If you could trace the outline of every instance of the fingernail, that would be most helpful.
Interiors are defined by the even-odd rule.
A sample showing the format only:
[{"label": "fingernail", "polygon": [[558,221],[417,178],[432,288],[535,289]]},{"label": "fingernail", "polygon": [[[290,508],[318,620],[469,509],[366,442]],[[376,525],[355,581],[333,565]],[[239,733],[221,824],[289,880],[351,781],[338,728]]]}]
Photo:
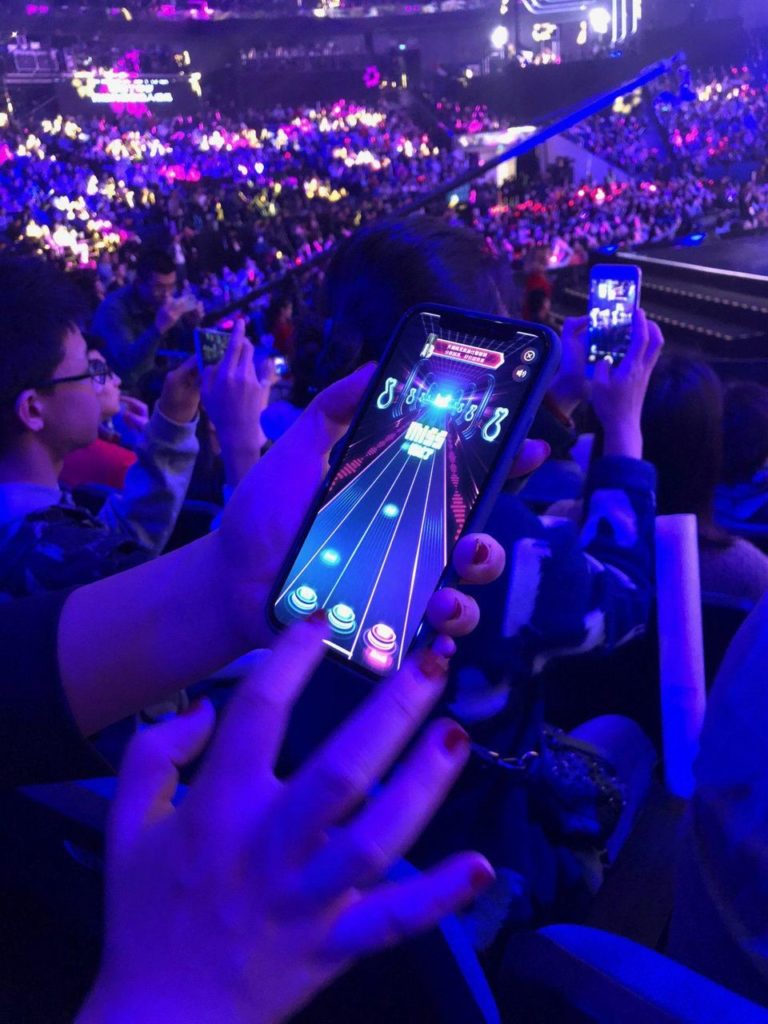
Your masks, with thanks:
[{"label": "fingernail", "polygon": [[434,680],[444,678],[447,673],[448,665],[446,659],[428,649],[421,652],[418,657],[418,668],[422,675],[429,679]]},{"label": "fingernail", "polygon": [[315,624],[325,624],[327,621],[327,611],[323,608],[318,608],[309,615],[306,621]]},{"label": "fingernail", "polygon": [[482,864],[474,867],[471,872],[470,877],[470,884],[473,891],[478,893],[486,889],[491,883],[495,881],[495,874],[492,868],[487,864]]},{"label": "fingernail", "polygon": [[461,616],[463,612],[463,606],[461,601],[457,598],[454,602],[451,614],[447,621],[452,622],[458,620]]},{"label": "fingernail", "polygon": [[476,565],[480,565],[484,563],[488,560],[490,553],[490,548],[483,540],[476,541],[475,548],[472,560],[472,564]]},{"label": "fingernail", "polygon": [[469,739],[468,735],[462,727],[456,723],[454,723],[448,727],[443,739],[443,746],[448,753],[455,755],[467,748],[469,744]]}]

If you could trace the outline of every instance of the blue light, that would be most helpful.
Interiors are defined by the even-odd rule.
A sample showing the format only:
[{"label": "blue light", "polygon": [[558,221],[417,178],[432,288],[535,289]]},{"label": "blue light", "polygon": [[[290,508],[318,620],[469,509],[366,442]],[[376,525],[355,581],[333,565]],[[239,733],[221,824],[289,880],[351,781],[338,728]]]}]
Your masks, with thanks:
[{"label": "blue light", "polygon": [[387,518],[393,519],[398,517],[400,513],[400,509],[396,504],[392,503],[387,503],[382,509],[382,514]]},{"label": "blue light", "polygon": [[707,236],[705,232],[695,232],[686,236],[680,240],[679,244],[683,246],[691,247],[700,245],[704,241]]},{"label": "blue light", "polygon": [[322,550],[320,555],[320,559],[323,564],[330,566],[334,566],[338,565],[341,559],[340,555],[336,550],[329,548]]},{"label": "blue light", "polygon": [[287,603],[292,611],[301,615],[307,615],[314,611],[318,606],[318,599],[316,591],[312,588],[306,585],[301,585],[288,595]]},{"label": "blue light", "polygon": [[357,625],[355,613],[351,607],[343,603],[340,603],[333,606],[328,613],[328,621],[331,627],[334,631],[343,635],[347,635],[355,632]]},{"label": "blue light", "polygon": [[618,250],[618,245],[613,244],[600,247],[598,251],[602,254],[609,255],[615,254]]},{"label": "blue light", "polygon": [[453,395],[449,393],[445,394],[442,393],[437,395],[433,401],[434,407],[441,409],[446,409],[450,407],[454,399]]}]

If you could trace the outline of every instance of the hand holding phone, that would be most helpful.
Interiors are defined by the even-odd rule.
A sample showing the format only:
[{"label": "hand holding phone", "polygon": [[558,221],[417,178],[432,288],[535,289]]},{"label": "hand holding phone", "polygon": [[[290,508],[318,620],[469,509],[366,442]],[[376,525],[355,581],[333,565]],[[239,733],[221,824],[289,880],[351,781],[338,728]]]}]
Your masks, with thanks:
[{"label": "hand holding phone", "polygon": [[613,265],[596,265],[592,268],[590,279],[588,322],[588,364],[592,365],[604,359],[613,365],[619,363],[626,353],[629,346],[634,316],[640,301],[641,272],[638,266],[617,264]]},{"label": "hand holding phone", "polygon": [[480,530],[508,473],[558,362],[558,338],[547,327],[430,305],[411,309],[398,326],[345,440],[340,444],[330,472],[280,577],[270,602],[272,623],[279,628],[324,609],[332,632],[327,644],[332,654],[372,678],[380,677],[398,667],[420,630],[428,599],[446,577],[456,543],[466,532]]}]

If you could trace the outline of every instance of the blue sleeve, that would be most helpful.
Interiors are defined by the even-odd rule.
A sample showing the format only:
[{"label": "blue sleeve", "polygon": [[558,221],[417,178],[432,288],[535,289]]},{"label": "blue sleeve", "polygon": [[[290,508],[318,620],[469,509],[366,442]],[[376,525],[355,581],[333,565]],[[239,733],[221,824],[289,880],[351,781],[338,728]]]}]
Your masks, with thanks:
[{"label": "blue sleeve", "polygon": [[573,522],[533,516],[517,497],[503,493],[486,528],[505,548],[508,562],[500,580],[489,586],[472,589],[482,611],[477,631],[461,644],[457,659],[455,712],[468,720],[485,718],[502,711],[513,687],[540,672],[549,660],[560,655],[581,653],[599,648],[612,649],[644,630],[651,605],[655,503],[655,470],[649,463],[611,456],[596,462],[586,483],[586,519],[580,534]]}]

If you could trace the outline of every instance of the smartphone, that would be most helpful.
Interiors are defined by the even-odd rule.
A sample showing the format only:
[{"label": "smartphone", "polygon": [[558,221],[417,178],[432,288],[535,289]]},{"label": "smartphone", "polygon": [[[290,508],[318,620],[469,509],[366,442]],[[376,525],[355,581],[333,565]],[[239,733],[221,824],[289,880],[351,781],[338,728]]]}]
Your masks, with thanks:
[{"label": "smartphone", "polygon": [[630,342],[634,314],[639,305],[641,277],[640,267],[632,265],[595,265],[590,274],[588,341],[588,364],[594,364],[606,358],[614,364],[620,362],[627,350]]},{"label": "smartphone", "polygon": [[273,627],[281,628],[323,607],[332,633],[326,642],[332,655],[375,680],[397,668],[410,648],[428,633],[422,621],[431,594],[453,578],[450,568],[454,546],[464,533],[482,528],[559,362],[559,338],[547,327],[433,305],[421,305],[409,311],[399,323],[350,428],[333,453],[330,471],[287,559],[267,607]]},{"label": "smartphone", "polygon": [[289,372],[288,362],[284,356],[276,355],[273,358],[273,363],[276,373],[279,378],[283,378],[287,376]]},{"label": "smartphone", "polygon": [[230,340],[230,333],[210,328],[196,328],[194,332],[195,349],[201,372],[205,367],[218,364],[224,355]]}]

